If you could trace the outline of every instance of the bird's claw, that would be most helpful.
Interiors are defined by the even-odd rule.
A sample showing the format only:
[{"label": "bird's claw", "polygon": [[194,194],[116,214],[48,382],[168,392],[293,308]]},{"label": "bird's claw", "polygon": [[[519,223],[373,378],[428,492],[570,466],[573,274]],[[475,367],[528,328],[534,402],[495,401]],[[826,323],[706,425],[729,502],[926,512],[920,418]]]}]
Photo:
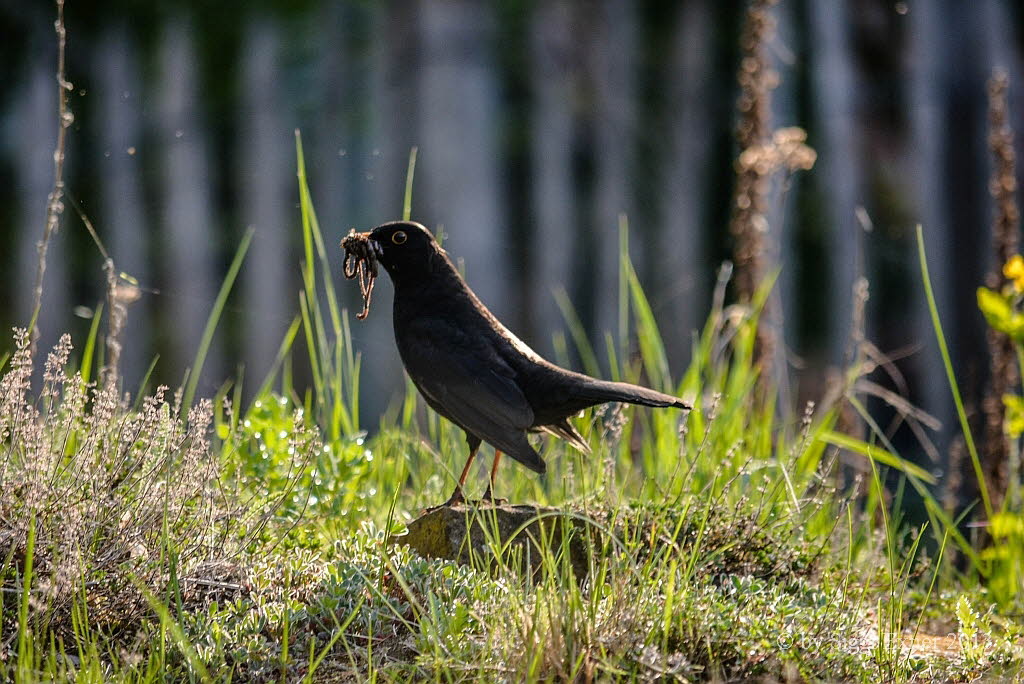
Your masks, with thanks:
[{"label": "bird's claw", "polygon": [[449,498],[442,506],[449,507],[453,506],[458,504],[465,503],[465,499],[461,487],[457,487],[453,493]]},{"label": "bird's claw", "polygon": [[448,500],[441,504],[424,509],[422,514],[425,515],[442,508],[448,508],[460,504],[465,503],[465,499],[461,487],[458,485]]},{"label": "bird's claw", "polygon": [[492,506],[503,506],[508,504],[508,499],[494,497],[489,486],[480,500],[466,500],[461,488],[457,488],[448,500],[441,504],[426,508],[422,510],[421,515],[426,515],[443,508],[448,508],[462,504],[467,504],[477,506],[485,504]]},{"label": "bird's claw", "polygon": [[490,487],[488,487],[480,501],[482,503],[487,503],[493,506],[502,506],[508,504],[508,499],[496,498],[493,495]]}]

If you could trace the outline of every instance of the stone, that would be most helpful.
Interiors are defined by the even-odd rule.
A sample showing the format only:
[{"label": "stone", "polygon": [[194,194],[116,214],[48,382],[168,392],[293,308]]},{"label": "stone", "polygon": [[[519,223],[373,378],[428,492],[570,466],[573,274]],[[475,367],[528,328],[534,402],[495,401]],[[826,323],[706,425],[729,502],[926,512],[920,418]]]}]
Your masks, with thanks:
[{"label": "stone", "polygon": [[578,581],[585,579],[589,566],[590,548],[599,543],[598,530],[581,517],[568,510],[532,505],[492,504],[488,502],[470,502],[451,506],[441,506],[429,509],[410,523],[407,534],[393,538],[393,543],[408,544],[413,551],[425,557],[450,560],[481,569],[494,570],[501,564],[525,571],[528,566],[531,577],[536,580],[544,553],[549,553],[558,562],[568,560]]}]

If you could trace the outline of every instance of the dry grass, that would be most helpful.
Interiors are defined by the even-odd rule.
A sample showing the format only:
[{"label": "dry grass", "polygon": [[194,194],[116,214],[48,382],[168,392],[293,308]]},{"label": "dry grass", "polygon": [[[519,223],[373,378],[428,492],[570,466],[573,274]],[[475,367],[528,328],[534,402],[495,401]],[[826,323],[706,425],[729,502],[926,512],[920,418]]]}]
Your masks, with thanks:
[{"label": "dry grass", "polygon": [[[90,625],[114,632],[132,628],[148,609],[142,589],[163,597],[173,588],[179,602],[201,593],[210,580],[232,574],[231,558],[243,542],[251,511],[222,482],[219,455],[211,443],[212,406],[209,400],[200,401],[183,415],[180,392],[170,399],[164,386],[142,400],[134,411],[110,384],[100,389],[67,370],[72,345],[66,334],[46,359],[41,394],[34,400],[31,390],[34,366],[28,331],[15,331],[15,354],[0,382],[0,589],[4,594],[0,655],[11,645],[18,599],[24,589],[23,571],[30,556],[33,568],[29,604],[31,624],[44,624],[59,635],[71,629],[74,609],[85,610]],[[30,547],[30,532],[34,532],[34,546]]]}]

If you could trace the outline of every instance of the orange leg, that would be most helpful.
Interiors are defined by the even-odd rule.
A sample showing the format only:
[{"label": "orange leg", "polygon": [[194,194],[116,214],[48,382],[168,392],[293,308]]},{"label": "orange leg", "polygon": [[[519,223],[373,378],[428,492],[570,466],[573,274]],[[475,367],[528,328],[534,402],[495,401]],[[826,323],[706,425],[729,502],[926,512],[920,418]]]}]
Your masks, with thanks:
[{"label": "orange leg", "polygon": [[502,456],[502,452],[496,449],[492,467],[490,474],[489,484],[483,496],[483,500],[492,502],[501,501],[493,499],[493,492],[496,475],[499,463]]},{"label": "orange leg", "polygon": [[476,455],[479,445],[478,443],[477,446],[472,448],[460,476],[457,486],[449,499],[443,506],[451,506],[464,501],[463,488],[464,484]]}]

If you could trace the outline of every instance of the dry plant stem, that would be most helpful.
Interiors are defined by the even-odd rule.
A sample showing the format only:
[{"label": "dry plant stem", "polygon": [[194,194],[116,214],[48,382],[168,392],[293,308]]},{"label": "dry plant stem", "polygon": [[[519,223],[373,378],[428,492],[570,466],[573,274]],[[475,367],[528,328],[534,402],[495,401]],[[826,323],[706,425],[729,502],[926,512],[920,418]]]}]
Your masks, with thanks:
[{"label": "dry plant stem", "polygon": [[107,388],[115,386],[119,378],[119,360],[122,347],[120,339],[127,317],[127,306],[141,298],[141,289],[133,282],[122,279],[115,268],[115,264],[110,256],[91,221],[74,199],[69,195],[70,201],[98,249],[104,260],[103,268],[106,280],[108,307],[108,331],[105,339],[106,355],[106,365],[103,370],[103,378],[102,387]]},{"label": "dry plant stem", "polygon": [[[774,23],[770,11],[776,0],[753,0],[748,10],[741,39],[742,54],[738,76],[741,92],[737,105],[739,118],[736,134],[741,154],[749,150],[762,147],[767,143],[770,131],[770,92],[777,78],[768,65],[766,45],[774,30]],[[734,238],[735,283],[740,301],[750,302],[764,274],[764,243],[768,228],[766,216],[770,174],[757,165],[744,165],[738,159],[734,206],[730,229]],[[774,339],[767,327],[762,325],[758,331],[759,362],[773,357]]]},{"label": "dry plant stem", "polygon": [[[989,145],[993,162],[990,190],[995,203],[992,244],[994,265],[987,278],[987,284],[991,289],[1000,290],[1010,284],[1000,268],[1019,250],[1019,211],[1016,201],[1016,177],[1013,132],[1010,126],[1007,100],[1008,78],[1004,71],[996,70],[989,82]],[[1004,408],[1001,397],[1017,386],[1019,377],[1014,347],[1008,335],[989,327],[987,333],[991,365],[990,384],[982,405],[985,417],[984,468],[994,506],[998,508],[1007,494],[1009,485],[1020,466],[1010,463],[1018,458],[1004,430]]]},{"label": "dry plant stem", "polygon": [[40,312],[48,246],[53,235],[58,229],[63,210],[64,184],[63,175],[65,156],[67,130],[73,122],[73,115],[67,107],[67,93],[73,86],[65,79],[65,56],[66,34],[64,22],[64,0],[56,0],[57,16],[54,25],[58,41],[58,58],[56,76],[58,91],[58,135],[53,157],[54,161],[54,186],[48,197],[45,224],[43,235],[37,246],[38,257],[36,277],[33,292],[33,301],[32,316],[30,325],[33,351],[39,336],[37,319]]},{"label": "dry plant stem", "polygon": [[[107,285],[108,313],[108,332],[106,338],[106,366],[104,371],[105,375],[103,382],[104,386],[109,388],[117,386],[119,374],[119,360],[122,349],[120,338],[127,316],[127,304],[134,300],[129,297],[118,284],[118,276],[112,259],[108,257],[104,262],[104,269]],[[135,292],[137,299],[137,288]]]},{"label": "dry plant stem", "polygon": [[[752,0],[739,44],[743,52],[739,72],[740,96],[736,106],[740,113],[735,135],[741,152],[761,146],[768,142],[771,111],[771,90],[775,86],[776,76],[768,66],[766,45],[774,30],[774,23],[769,11],[775,0]],[[749,300],[753,295],[764,266],[762,258],[764,236],[767,231],[766,214],[769,176],[756,166],[737,163],[736,193],[731,228],[735,241],[736,287],[741,297]]]},{"label": "dry plant stem", "polygon": [[[773,131],[771,127],[771,92],[778,84],[778,75],[769,65],[768,45],[774,35],[775,23],[771,10],[778,0],[751,0],[740,39],[741,55],[738,77],[740,96],[737,103],[738,119],[736,134],[740,152],[735,164],[736,183],[730,228],[734,240],[735,280],[738,300],[750,303],[766,275],[766,253],[769,249],[767,213],[773,178],[777,171],[791,172],[812,167],[816,159],[816,152],[805,144],[807,133],[798,127],[783,128]],[[782,327],[781,309],[774,295],[765,302],[757,332],[756,364],[765,370],[775,362],[776,380],[784,379],[784,359],[776,358],[777,336]]]}]

